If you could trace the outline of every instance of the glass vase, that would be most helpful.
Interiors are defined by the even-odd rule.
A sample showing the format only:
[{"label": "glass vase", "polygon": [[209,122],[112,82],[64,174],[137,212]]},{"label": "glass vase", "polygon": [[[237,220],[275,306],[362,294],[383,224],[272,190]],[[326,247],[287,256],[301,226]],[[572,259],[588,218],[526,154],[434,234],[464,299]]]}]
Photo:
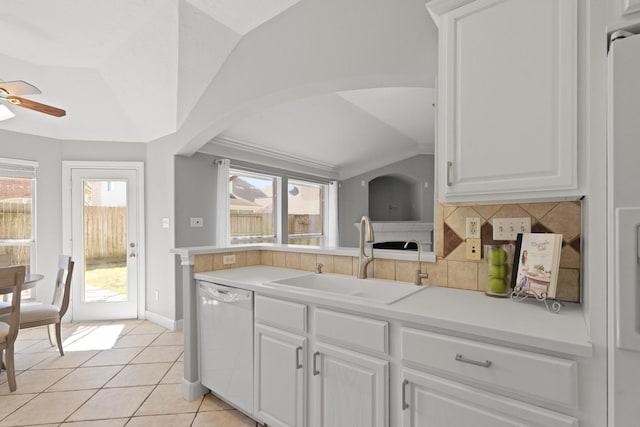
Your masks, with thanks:
[{"label": "glass vase", "polygon": [[484,246],[484,257],[487,273],[485,283],[485,294],[494,297],[508,297],[511,292],[510,284],[511,280],[512,248],[510,244],[492,245],[488,244]]}]

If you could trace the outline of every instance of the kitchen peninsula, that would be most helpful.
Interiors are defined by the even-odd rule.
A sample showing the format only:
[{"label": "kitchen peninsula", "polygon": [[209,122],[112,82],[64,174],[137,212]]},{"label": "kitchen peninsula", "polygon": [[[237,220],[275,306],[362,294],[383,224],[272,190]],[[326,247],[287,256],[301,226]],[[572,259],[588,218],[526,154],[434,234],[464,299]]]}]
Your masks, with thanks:
[{"label": "kitchen peninsula", "polygon": [[[294,333],[302,339],[300,346],[294,346],[296,358],[300,359],[298,347],[306,354],[298,366],[312,366],[321,358],[330,367],[332,358],[340,358],[343,353],[333,353],[334,345],[349,353],[372,357],[384,367],[373,376],[381,382],[366,394],[372,405],[357,409],[364,411],[383,408],[383,412],[370,414],[376,425],[398,425],[407,414],[407,391],[411,387],[414,405],[425,396],[421,392],[442,380],[460,402],[470,399],[485,410],[492,407],[487,398],[506,399],[516,407],[526,404],[527,411],[556,420],[562,425],[576,425],[579,408],[580,369],[582,361],[590,358],[592,349],[581,306],[568,303],[558,315],[548,312],[539,304],[486,297],[483,293],[432,286],[427,286],[391,304],[383,304],[354,297],[290,289],[269,285],[273,281],[316,274],[302,269],[301,263],[296,269],[263,265],[262,261],[285,255],[303,253],[317,257],[354,255],[347,249],[327,250],[284,246],[272,247],[262,245],[230,248],[201,247],[173,249],[182,259],[184,287],[185,376],[183,380],[183,397],[193,399],[207,391],[199,382],[197,294],[197,281],[204,281],[255,292],[255,412],[247,414],[265,423],[278,417],[267,407],[260,406],[260,383],[265,387],[269,379],[261,377],[260,362],[268,359],[267,354],[260,355],[260,344],[265,334]],[[325,402],[319,406],[317,392],[304,385],[317,379],[315,374],[306,379],[306,368],[288,373],[300,378],[300,389],[304,396],[302,408],[290,408],[291,412],[302,411],[305,417],[318,417],[327,410]],[[217,270],[209,259],[230,252],[245,260],[242,267]],[[301,320],[299,325],[277,317],[293,307]],[[379,259],[389,256],[403,263],[411,254],[382,254],[375,252]],[[491,368],[471,366],[464,358],[472,356],[471,362],[494,364]],[[462,394],[455,392],[461,383],[475,386]],[[540,376],[535,369],[544,369],[556,376]],[[352,275],[327,275],[344,277],[347,282],[356,280]],[[383,282],[379,279],[360,279],[365,282]],[[507,404],[506,415],[515,416]],[[306,353],[312,345],[318,351]],[[332,407],[329,411],[349,410]],[[324,377],[324,387],[331,387]],[[392,281],[384,280],[390,286],[394,286]]]}]

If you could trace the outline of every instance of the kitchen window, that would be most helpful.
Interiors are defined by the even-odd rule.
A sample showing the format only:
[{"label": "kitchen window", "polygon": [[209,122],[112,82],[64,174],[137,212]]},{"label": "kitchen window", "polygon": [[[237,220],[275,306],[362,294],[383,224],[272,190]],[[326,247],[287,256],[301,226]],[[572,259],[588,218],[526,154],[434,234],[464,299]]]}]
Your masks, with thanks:
[{"label": "kitchen window", "polygon": [[[35,195],[37,162],[0,158],[0,266],[19,265],[25,265],[29,272],[35,265],[36,242],[35,237]],[[27,299],[33,297],[31,290],[25,290],[21,297]]]},{"label": "kitchen window", "polygon": [[323,244],[323,234],[325,218],[324,206],[325,196],[327,192],[327,184],[321,184],[295,180],[289,180],[287,193],[288,241],[289,244],[310,245],[315,245],[319,246]]},{"label": "kitchen window", "polygon": [[267,242],[274,243],[278,241],[278,199],[277,195],[280,184],[280,177],[250,172],[230,168],[228,181],[229,187],[229,230],[231,243],[250,243]]},{"label": "kitchen window", "polygon": [[306,178],[290,177],[285,174],[272,174],[253,169],[231,168],[229,159],[216,160],[218,168],[217,200],[218,212],[227,214],[216,219],[216,246],[226,246],[230,244],[261,243],[284,243],[300,245],[329,246],[337,246],[337,182],[324,182]]}]

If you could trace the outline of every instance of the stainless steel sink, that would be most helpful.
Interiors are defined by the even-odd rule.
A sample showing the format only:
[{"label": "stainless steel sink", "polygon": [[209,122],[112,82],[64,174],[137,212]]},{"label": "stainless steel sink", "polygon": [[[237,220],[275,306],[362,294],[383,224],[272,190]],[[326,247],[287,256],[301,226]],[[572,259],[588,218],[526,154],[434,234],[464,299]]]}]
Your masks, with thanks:
[{"label": "stainless steel sink", "polygon": [[264,283],[265,286],[291,290],[312,295],[317,294],[349,296],[349,298],[358,299],[384,304],[390,304],[423,289],[423,287],[405,283],[375,279],[358,279],[352,276],[325,274],[316,274],[310,273],[286,279],[278,280]]}]

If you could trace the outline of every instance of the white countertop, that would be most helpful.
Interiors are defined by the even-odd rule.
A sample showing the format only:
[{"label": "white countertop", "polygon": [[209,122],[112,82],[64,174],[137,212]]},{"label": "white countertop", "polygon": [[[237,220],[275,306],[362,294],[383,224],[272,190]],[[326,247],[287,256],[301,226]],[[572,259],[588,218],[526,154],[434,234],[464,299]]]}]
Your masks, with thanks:
[{"label": "white countertop", "polygon": [[478,292],[427,286],[422,290],[390,305],[351,300],[344,296],[316,295],[265,286],[264,282],[310,274],[304,271],[264,266],[248,267],[195,274],[196,279],[252,290],[262,294],[328,306],[412,323],[428,327],[445,329],[467,335],[514,344],[536,349],[583,357],[591,357],[592,347],[583,313],[580,305],[567,303],[558,314],[546,311],[542,303],[534,301],[515,302],[507,298],[493,298]]},{"label": "white countertop", "polygon": [[[184,257],[188,257],[205,254],[218,253],[234,252],[256,250],[263,250],[287,252],[311,253],[316,254],[358,257],[359,253],[359,248],[341,247],[332,247],[301,245],[277,244],[262,243],[260,244],[241,244],[226,246],[208,246],[172,248],[170,252]],[[392,250],[374,249],[375,258],[386,259],[417,261],[417,251]],[[435,262],[435,254],[432,252],[421,252],[421,262]],[[370,253],[371,249],[368,244],[366,251]]]}]

